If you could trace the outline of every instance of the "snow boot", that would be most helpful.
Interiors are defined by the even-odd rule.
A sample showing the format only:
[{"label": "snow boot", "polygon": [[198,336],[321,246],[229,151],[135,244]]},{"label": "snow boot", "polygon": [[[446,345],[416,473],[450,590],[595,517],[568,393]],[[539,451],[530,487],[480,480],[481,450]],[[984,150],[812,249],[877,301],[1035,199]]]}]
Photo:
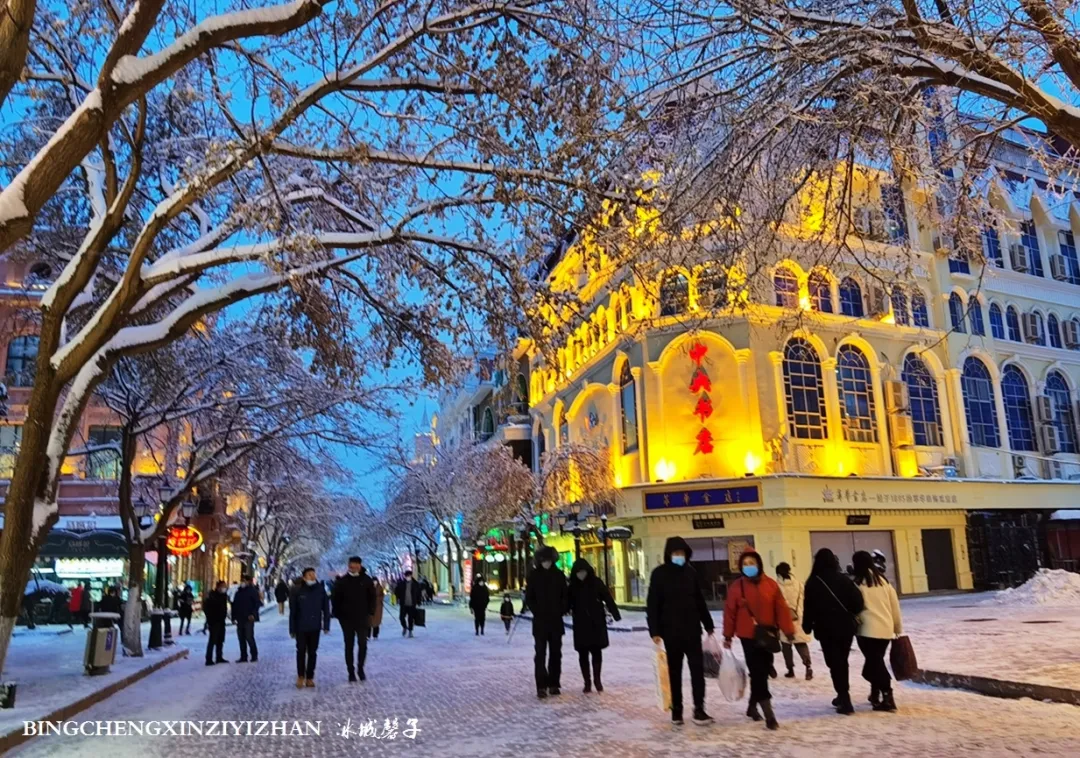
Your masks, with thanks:
[{"label": "snow boot", "polygon": [[896,712],[897,708],[892,690],[886,690],[882,692],[881,701],[873,706],[873,711],[890,712]]},{"label": "snow boot", "polygon": [[772,708],[770,700],[766,700],[761,703],[762,710],[764,711],[765,717],[766,725],[769,730],[777,730],[779,725]]},{"label": "snow boot", "polygon": [[704,711],[703,707],[695,707],[692,722],[698,726],[704,726],[711,723],[715,720]]},{"label": "snow boot", "polygon": [[836,699],[840,702],[836,706],[837,713],[844,715],[850,715],[854,713],[854,708],[851,702],[849,695],[845,694]]},{"label": "snow boot", "polygon": [[308,688],[313,688],[316,686],[314,680],[309,678],[305,680],[304,686]]},{"label": "snow boot", "polygon": [[811,666],[806,666],[805,680],[810,682],[813,678],[813,670]]},{"label": "snow boot", "polygon": [[752,700],[749,703],[746,716],[757,722],[761,721],[762,717],[758,709],[758,704]]}]

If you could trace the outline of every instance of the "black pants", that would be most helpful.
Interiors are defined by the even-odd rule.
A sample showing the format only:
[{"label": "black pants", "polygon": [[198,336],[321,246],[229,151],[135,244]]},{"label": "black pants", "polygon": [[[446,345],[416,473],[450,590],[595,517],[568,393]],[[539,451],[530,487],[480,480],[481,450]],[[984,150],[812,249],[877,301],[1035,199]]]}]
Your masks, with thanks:
[{"label": "black pants", "polygon": [[242,620],[237,620],[236,626],[240,650],[240,661],[248,660],[248,649],[250,646],[251,656],[251,660],[257,660],[258,656],[258,650],[254,636],[254,621]]},{"label": "black pants", "polygon": [[372,638],[377,639],[379,635],[379,626],[369,626],[367,629],[367,638],[370,639]]},{"label": "black pants", "polygon": [[509,632],[511,627],[512,619],[508,618],[503,618],[503,621],[505,628],[506,631]]},{"label": "black pants", "polygon": [[837,638],[821,638],[820,642],[825,660],[830,672],[834,688],[838,696],[848,696],[850,687],[849,682],[849,668],[848,659],[854,635]]},{"label": "black pants", "polygon": [[474,623],[475,631],[482,634],[484,631],[486,620],[486,612],[482,610],[474,610]]},{"label": "black pants", "polygon": [[368,630],[365,626],[353,624],[339,619],[339,623],[342,629],[345,648],[345,660],[347,668],[350,674],[354,672],[354,643],[356,648],[356,671],[363,672],[367,653]]},{"label": "black pants", "polygon": [[190,629],[192,614],[192,607],[180,608],[178,613],[180,621],[180,626],[179,633],[183,635],[185,627],[185,620],[187,625],[187,633],[190,634]]},{"label": "black pants", "polygon": [[559,688],[561,676],[561,653],[563,637],[562,629],[550,632],[540,632],[534,631],[534,667],[535,683],[538,691],[547,688]]},{"label": "black pants", "polygon": [[[214,623],[208,623],[208,631],[209,629],[206,653],[206,662],[223,661],[223,646],[226,634],[226,625],[224,621]],[[213,655],[216,651],[216,657]]]},{"label": "black pants", "polygon": [[782,642],[782,652],[788,672],[794,670],[794,662],[793,647],[797,650],[804,666],[810,669],[811,661],[808,644],[806,643],[794,643]]},{"label": "black pants", "polygon": [[296,633],[296,650],[297,676],[309,679],[314,679],[317,657],[317,651],[319,644],[320,630]]},{"label": "black pants", "polygon": [[770,673],[773,667],[774,654],[761,648],[751,639],[740,638],[748,671],[750,682],[750,703],[761,703],[771,700],[771,694],[769,690],[769,683]]},{"label": "black pants", "polygon": [[878,639],[859,636],[856,641],[865,658],[862,675],[874,688],[881,692],[888,692],[891,688],[891,678],[885,662],[885,655],[890,641],[886,639]]},{"label": "black pants", "polygon": [[703,665],[703,653],[700,637],[692,640],[663,640],[667,657],[673,716],[681,718],[683,711],[682,685],[681,681],[683,657],[686,658],[690,676],[694,708],[703,710],[705,697],[705,681]]},{"label": "black pants", "polygon": [[[602,657],[602,648],[596,647],[584,649],[578,651],[579,661],[584,683],[589,684],[594,681],[599,684],[601,681]],[[591,664],[591,679],[590,676],[590,654],[592,659]]]},{"label": "black pants", "polygon": [[407,629],[410,633],[414,628],[415,606],[403,606],[400,607],[399,619],[403,630]]}]

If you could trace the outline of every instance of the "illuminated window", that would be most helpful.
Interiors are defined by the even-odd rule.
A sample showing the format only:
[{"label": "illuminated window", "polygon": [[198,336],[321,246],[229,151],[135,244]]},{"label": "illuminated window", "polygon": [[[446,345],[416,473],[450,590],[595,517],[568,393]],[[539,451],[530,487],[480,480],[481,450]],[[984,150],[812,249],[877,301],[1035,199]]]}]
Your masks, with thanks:
[{"label": "illuminated window", "polygon": [[910,318],[907,297],[902,288],[898,287],[894,287],[891,296],[891,301],[896,324],[905,326],[910,324]]},{"label": "illuminated window", "polygon": [[964,364],[962,378],[962,391],[970,445],[998,448],[1000,444],[993,387],[989,372],[985,365],[978,358],[968,357]]},{"label": "illuminated window", "polygon": [[660,316],[674,316],[687,313],[689,306],[689,287],[687,279],[683,275],[675,273],[664,276],[660,289]]},{"label": "illuminated window", "polygon": [[1060,349],[1063,347],[1059,323],[1057,317],[1053,314],[1048,314],[1046,324],[1046,329],[1049,343],[1051,347]]},{"label": "illuminated window", "polygon": [[15,387],[28,387],[33,385],[39,345],[39,337],[35,335],[25,335],[13,338],[9,343],[7,352],[5,384]]},{"label": "illuminated window", "polygon": [[827,439],[826,410],[820,362],[814,349],[802,339],[791,339],[785,347],[783,365],[786,399],[786,406],[791,437],[801,439]]},{"label": "illuminated window", "polygon": [[841,314],[848,316],[862,318],[865,314],[863,299],[861,289],[858,283],[854,280],[850,278],[846,278],[840,283],[839,292]]},{"label": "illuminated window", "polygon": [[827,277],[819,273],[814,273],[809,276],[808,287],[812,309],[824,313],[833,313],[833,306],[831,296],[831,286]]},{"label": "illuminated window", "polygon": [[871,372],[867,360],[860,350],[850,345],[840,347],[837,358],[837,379],[841,419],[845,440],[855,442],[878,442]]},{"label": "illuminated window", "polygon": [[985,325],[982,310],[982,305],[979,299],[974,296],[970,296],[968,303],[968,318],[970,325],[971,333],[974,335],[985,336]]},{"label": "illuminated window", "polygon": [[121,463],[121,457],[119,448],[122,436],[121,428],[113,426],[93,426],[89,428],[88,447],[92,449],[96,447],[109,445],[113,447],[89,453],[88,478],[98,480],[117,480],[119,476]]},{"label": "illuminated window", "polygon": [[798,305],[798,291],[799,293],[798,281],[794,273],[785,267],[779,267],[774,276],[774,280],[775,302],[777,306],[789,308],[796,308]]},{"label": "illuminated window", "polygon": [[937,392],[937,383],[927,367],[924,360],[910,352],[905,358],[901,377],[907,386],[909,395],[909,411],[912,418],[915,444],[922,446],[941,446],[943,438]]},{"label": "illuminated window", "polygon": [[989,316],[991,331],[991,335],[996,339],[1005,339],[1005,328],[1000,307],[995,303],[991,303],[989,311]]},{"label": "illuminated window", "polygon": [[949,308],[950,320],[952,329],[957,332],[962,333],[966,332],[964,321],[964,305],[962,300],[957,293],[951,293],[948,304]]},{"label": "illuminated window", "polygon": [[1052,423],[1058,430],[1058,437],[1062,453],[1078,453],[1077,435],[1070,390],[1064,377],[1058,371],[1053,371],[1047,376],[1045,393],[1050,398],[1052,414]]},{"label": "illuminated window", "polygon": [[921,291],[916,290],[911,297],[911,308],[912,322],[914,326],[918,327],[929,328],[929,319],[927,303],[925,298]]},{"label": "illuminated window", "polygon": [[629,453],[637,450],[639,445],[636,406],[636,384],[629,366],[629,362],[624,362],[620,377],[620,409],[623,452]]},{"label": "illuminated window", "polygon": [[1042,266],[1040,248],[1036,228],[1033,221],[1029,220],[1021,223],[1021,242],[1027,251],[1028,259],[1028,269],[1031,274],[1042,277],[1044,275]]},{"label": "illuminated window", "polygon": [[0,479],[8,479],[12,477],[15,463],[21,443],[22,425],[2,425],[0,429]]},{"label": "illuminated window", "polygon": [[1015,366],[1009,365],[1002,371],[1001,386],[1010,446],[1014,451],[1037,451],[1031,400],[1026,379],[1021,371]]},{"label": "illuminated window", "polygon": [[1006,322],[1008,337],[1009,341],[1020,342],[1022,341],[1018,312],[1013,306],[1009,306],[1006,311]]}]

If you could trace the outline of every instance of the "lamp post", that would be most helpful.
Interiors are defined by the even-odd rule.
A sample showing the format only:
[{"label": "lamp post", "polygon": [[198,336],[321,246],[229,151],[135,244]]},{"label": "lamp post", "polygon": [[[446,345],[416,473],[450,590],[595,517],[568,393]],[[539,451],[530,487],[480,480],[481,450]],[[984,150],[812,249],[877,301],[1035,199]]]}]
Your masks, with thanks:
[{"label": "lamp post", "polygon": [[607,522],[607,513],[601,513],[601,525],[600,536],[602,543],[604,570],[604,582],[607,587],[609,584],[608,553]]},{"label": "lamp post", "polygon": [[[133,513],[137,520],[140,529],[149,529],[153,524],[154,506],[141,495],[136,502],[132,504]],[[151,628],[148,649],[159,649],[162,645],[162,617],[155,598],[155,609],[151,615]],[[160,555],[158,564],[160,572]]]}]

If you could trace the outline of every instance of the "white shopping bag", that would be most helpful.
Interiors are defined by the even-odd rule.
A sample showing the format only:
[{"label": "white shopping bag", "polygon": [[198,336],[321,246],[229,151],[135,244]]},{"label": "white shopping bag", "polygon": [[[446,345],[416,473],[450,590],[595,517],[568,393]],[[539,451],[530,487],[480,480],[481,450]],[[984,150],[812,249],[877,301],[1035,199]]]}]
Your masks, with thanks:
[{"label": "white shopping bag", "polygon": [[705,677],[714,679],[719,677],[720,667],[723,656],[720,644],[714,635],[706,635],[703,641],[703,668]]},{"label": "white shopping bag", "polygon": [[724,655],[721,662],[718,682],[721,691],[726,700],[730,702],[735,702],[742,699],[747,689],[748,674],[744,663],[729,652],[726,656]]}]

